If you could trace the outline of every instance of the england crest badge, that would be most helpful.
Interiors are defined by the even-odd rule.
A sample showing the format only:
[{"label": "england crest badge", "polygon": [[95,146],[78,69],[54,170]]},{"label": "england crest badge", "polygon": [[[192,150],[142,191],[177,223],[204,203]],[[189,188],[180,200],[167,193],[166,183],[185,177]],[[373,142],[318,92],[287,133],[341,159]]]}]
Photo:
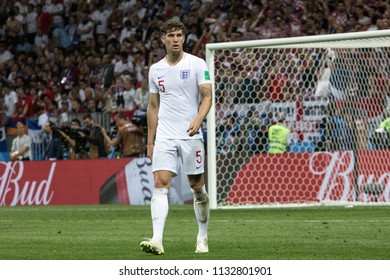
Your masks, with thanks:
[{"label": "england crest badge", "polygon": [[186,80],[190,78],[190,70],[180,70],[180,77],[182,80]]}]

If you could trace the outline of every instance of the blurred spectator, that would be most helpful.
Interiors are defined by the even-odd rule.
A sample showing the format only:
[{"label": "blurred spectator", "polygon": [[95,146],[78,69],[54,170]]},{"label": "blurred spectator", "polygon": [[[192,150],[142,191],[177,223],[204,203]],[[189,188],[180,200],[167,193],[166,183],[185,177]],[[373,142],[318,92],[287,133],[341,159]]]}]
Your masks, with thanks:
[{"label": "blurred spectator", "polygon": [[88,15],[82,12],[79,15],[78,26],[77,33],[80,37],[80,43],[84,45],[87,40],[88,39],[94,39],[94,26],[93,22],[89,19]]},{"label": "blurred spectator", "polygon": [[78,24],[75,16],[71,16],[70,15],[68,24],[65,27],[65,31],[67,34],[70,40],[71,44],[71,50],[78,50],[79,48],[79,43]]},{"label": "blurred spectator", "polygon": [[8,125],[11,120],[11,119],[17,112],[17,105],[18,99],[17,94],[14,90],[13,87],[6,83],[3,83],[2,93],[4,97],[4,102],[1,113],[2,117],[2,121],[1,126],[4,127]]},{"label": "blurred spectator", "polygon": [[148,78],[149,68],[148,66],[144,66],[141,72],[141,77],[137,77],[137,81],[135,85],[136,90],[137,89],[141,87],[143,81],[146,80],[147,82]]},{"label": "blurred spectator", "polygon": [[[348,21],[349,17],[349,15],[347,9],[349,10],[351,8],[346,6],[344,1],[338,1],[336,9],[332,12],[332,16],[335,18],[335,22],[340,25],[346,25]],[[323,6],[326,7],[326,5]]]},{"label": "blurred spectator", "polygon": [[123,109],[126,110],[135,110],[137,107],[137,105],[135,101],[135,93],[136,93],[134,85],[131,78],[128,76],[123,78],[125,79],[124,80],[123,84],[124,90],[122,94],[123,96]]},{"label": "blurred spectator", "polygon": [[124,82],[122,77],[117,77],[115,80],[115,84],[112,88],[111,90],[113,94],[113,95],[110,96],[112,97],[111,104],[112,102],[111,107],[112,112],[119,110],[119,111],[124,109],[124,100],[123,96],[124,88]]},{"label": "blurred spectator", "polygon": [[71,101],[67,92],[65,91],[61,91],[60,94],[60,99],[58,100],[59,108],[62,112],[70,111],[71,109]]},{"label": "blurred spectator", "polygon": [[95,38],[100,35],[104,35],[106,34],[106,30],[108,19],[111,14],[111,10],[105,8],[104,2],[100,1],[98,1],[96,5],[96,10],[91,14],[91,18],[94,24],[95,28]]},{"label": "blurred spectator", "polygon": [[108,53],[104,53],[102,56],[101,65],[101,78],[102,88],[108,88],[112,85],[114,77],[114,66],[111,62],[111,58],[109,54]]},{"label": "blurred spectator", "polygon": [[115,112],[118,110],[116,93],[115,84],[112,84],[110,88],[105,91],[102,97],[102,101],[103,105],[102,107],[103,111],[104,112],[108,113]]},{"label": "blurred spectator", "polygon": [[356,15],[358,23],[365,27],[365,31],[370,24],[371,22],[370,16],[369,18],[367,11],[364,10],[364,6],[362,5],[355,5],[353,9],[354,10],[354,14]]},{"label": "blurred spectator", "polygon": [[61,105],[61,109],[59,109],[60,118],[60,122],[62,126],[69,126],[69,121],[70,121],[69,117],[70,107],[71,107],[67,101],[62,101],[58,104]]},{"label": "blurred spectator", "polygon": [[87,112],[91,114],[94,113],[101,112],[101,109],[97,107],[97,105],[95,99],[89,99],[87,103]]},{"label": "blurred spectator", "polygon": [[22,122],[17,122],[16,126],[17,128],[17,135],[14,139],[12,143],[12,146],[10,154],[10,160],[13,161],[18,160],[27,161],[32,159],[31,150],[31,139],[27,134],[26,136],[26,131],[25,127]]},{"label": "blurred spectator", "polygon": [[236,138],[237,131],[239,131],[239,126],[237,122],[236,121],[236,115],[233,114],[226,117],[226,124],[221,124],[219,127],[221,134],[221,138],[220,136],[221,141],[220,146],[221,152],[224,153],[235,152],[236,148],[235,144],[237,143]]},{"label": "blurred spectator", "polygon": [[12,53],[7,49],[7,44],[4,42],[0,42],[0,64],[4,64],[4,65],[14,57]]},{"label": "blurred spectator", "polygon": [[96,104],[95,92],[94,91],[91,87],[88,87],[85,91],[85,99],[83,103],[82,101],[82,107],[86,109],[88,108],[88,105],[91,100]]},{"label": "blurred spectator", "polygon": [[46,112],[48,120],[49,121],[53,123],[57,126],[62,126],[61,119],[61,112],[58,108],[58,104],[57,101],[53,100],[46,100],[47,103],[46,108],[47,108]]},{"label": "blurred spectator", "polygon": [[[89,86],[89,85],[86,79],[81,79],[79,83],[79,93],[78,95],[81,101],[81,102],[85,102],[87,98],[88,93],[86,93],[94,90]],[[93,98],[93,93],[92,96]]]},{"label": "blurred spectator", "polygon": [[15,114],[15,117],[21,118],[32,117],[34,114],[33,109],[33,105],[31,99],[27,94],[26,96],[26,89],[20,86],[17,90],[18,99],[17,106]]},{"label": "blurred spectator", "polygon": [[55,95],[52,90],[48,85],[48,82],[45,80],[40,80],[38,83],[38,94],[41,98],[42,100],[46,95],[49,100],[55,100]]},{"label": "blurred spectator", "polygon": [[54,47],[58,47],[62,49],[62,50],[66,50],[71,49],[72,42],[70,37],[63,26],[59,23],[55,23],[53,26],[52,36],[53,44]]},{"label": "blurred spectator", "polygon": [[16,16],[15,9],[13,9],[9,12],[7,21],[5,27],[5,31],[7,39],[8,44],[12,46],[16,46],[20,32],[23,30],[22,22],[16,18]]},{"label": "blurred spectator", "polygon": [[134,73],[133,78],[137,81],[142,80],[144,77],[143,70],[146,64],[144,51],[140,50],[137,50],[134,54],[134,58],[133,62],[134,68]]},{"label": "blurred spectator", "polygon": [[117,77],[118,77],[122,75],[133,75],[134,73],[134,66],[131,60],[129,60],[129,56],[128,52],[124,51],[123,50],[120,54],[120,59],[119,61],[115,63],[114,70],[114,76]]},{"label": "blurred spectator", "polygon": [[52,18],[53,22],[53,26],[64,26],[64,13],[65,9],[64,7],[63,0],[53,0],[45,2],[47,3],[43,5],[43,11],[49,14]]},{"label": "blurred spectator", "polygon": [[18,7],[20,14],[24,15],[22,16],[26,16],[26,15],[28,11],[28,0],[22,0],[18,1],[15,1],[14,5],[17,7]]},{"label": "blurred spectator", "polygon": [[27,6],[27,12],[25,17],[26,25],[26,38],[28,42],[32,45],[34,44],[35,36],[37,32],[38,26],[38,15],[35,9],[35,7],[32,3],[28,3]]},{"label": "blurred spectator", "polygon": [[37,4],[36,6],[37,18],[38,22],[37,31],[39,31],[44,35],[48,36],[50,33],[52,28],[53,20],[52,16],[48,13],[43,11],[43,8],[41,4]]},{"label": "blurred spectator", "polygon": [[121,44],[123,43],[124,39],[125,39],[133,35],[135,35],[136,31],[136,30],[131,21],[129,19],[124,22],[124,27],[121,31],[119,40]]},{"label": "blurred spectator", "polygon": [[44,107],[44,105],[41,100],[37,93],[38,92],[36,88],[35,87],[28,89],[28,94],[30,98],[32,103],[32,107],[35,115],[37,110],[38,111],[40,111],[36,108],[43,107]]},{"label": "blurred spectator", "polygon": [[330,124],[330,135],[331,151],[341,151],[352,150],[353,146],[353,131],[351,128],[352,122],[351,118],[352,118],[351,112],[346,108],[339,108],[338,104],[333,104],[330,108],[331,119]]},{"label": "blurred spectator", "polygon": [[71,111],[72,113],[77,114],[81,113],[85,113],[86,111],[82,106],[82,102],[80,98],[75,98],[72,100]]},{"label": "blurred spectator", "polygon": [[160,44],[159,39],[155,38],[157,39],[152,39],[151,44],[151,48],[149,53],[149,57],[148,66],[150,66],[154,63],[164,58],[166,54],[165,50],[164,49]]},{"label": "blurred spectator", "polygon": [[16,53],[29,53],[33,50],[33,46],[27,41],[25,36],[19,36],[18,38],[18,42],[16,46]]},{"label": "blurred spectator", "polygon": [[121,9],[113,9],[111,14],[110,15],[107,20],[107,24],[110,30],[111,29],[113,31],[118,30],[118,31],[122,30],[123,24],[123,10]]},{"label": "blurred spectator", "polygon": [[67,56],[66,56],[63,62],[62,69],[60,76],[60,83],[61,89],[64,89],[68,94],[73,87],[79,80],[80,71],[76,64],[74,56],[70,55],[69,55]]},{"label": "blurred spectator", "polygon": [[135,95],[135,100],[137,109],[142,110],[140,111],[146,112],[147,110],[149,99],[149,92],[148,79],[144,79],[143,81],[142,79],[141,86],[136,90]]},{"label": "blurred spectator", "polygon": [[42,29],[38,29],[34,41],[34,47],[36,51],[39,50],[43,50],[47,48],[49,43],[49,39],[48,34],[45,34]]}]

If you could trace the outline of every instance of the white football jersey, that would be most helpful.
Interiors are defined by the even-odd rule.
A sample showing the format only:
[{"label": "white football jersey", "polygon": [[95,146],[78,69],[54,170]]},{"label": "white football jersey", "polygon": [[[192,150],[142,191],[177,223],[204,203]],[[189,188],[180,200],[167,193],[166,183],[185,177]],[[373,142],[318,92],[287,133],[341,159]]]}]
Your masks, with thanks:
[{"label": "white football jersey", "polygon": [[151,66],[149,73],[149,88],[151,94],[159,94],[160,98],[160,106],[158,116],[158,123],[156,135],[156,139],[200,139],[203,137],[201,132],[191,137],[188,135],[187,130],[191,122],[194,120],[198,113],[200,98],[200,94],[198,88],[200,84],[211,83],[207,66],[204,60],[191,54],[185,53],[183,57],[179,63],[173,66],[169,65],[165,58]]}]

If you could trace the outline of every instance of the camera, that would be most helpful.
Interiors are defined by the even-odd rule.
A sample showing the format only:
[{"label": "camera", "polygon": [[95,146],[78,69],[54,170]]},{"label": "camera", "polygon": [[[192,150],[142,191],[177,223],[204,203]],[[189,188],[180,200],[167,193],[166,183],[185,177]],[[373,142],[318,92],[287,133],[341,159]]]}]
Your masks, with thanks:
[{"label": "camera", "polygon": [[87,136],[89,135],[89,130],[87,128],[81,127],[79,128],[71,129],[70,132],[72,135],[75,135],[75,137],[81,137],[79,133],[80,132]]},{"label": "camera", "polygon": [[60,137],[61,139],[62,135],[60,133],[60,131],[62,131],[62,129],[60,129],[57,125],[53,124],[52,124],[50,127],[53,133],[54,138],[55,137]]}]

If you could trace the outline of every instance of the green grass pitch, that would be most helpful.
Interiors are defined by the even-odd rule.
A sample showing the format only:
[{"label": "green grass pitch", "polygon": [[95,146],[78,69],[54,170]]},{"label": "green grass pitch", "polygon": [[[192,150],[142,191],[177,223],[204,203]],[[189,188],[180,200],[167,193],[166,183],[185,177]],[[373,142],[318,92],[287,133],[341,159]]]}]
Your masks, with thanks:
[{"label": "green grass pitch", "polygon": [[0,260],[28,260],[32,259],[45,260],[162,260],[235,260],[375,260],[390,260],[390,207],[326,207],[263,209],[230,209],[212,210],[209,228],[209,254],[194,254],[197,227],[192,205],[171,205],[165,229],[164,238],[165,255],[159,256],[146,254],[140,250],[139,244],[144,238],[151,237],[152,230],[149,206],[98,205],[100,206],[51,206],[29,207],[0,207]]}]

